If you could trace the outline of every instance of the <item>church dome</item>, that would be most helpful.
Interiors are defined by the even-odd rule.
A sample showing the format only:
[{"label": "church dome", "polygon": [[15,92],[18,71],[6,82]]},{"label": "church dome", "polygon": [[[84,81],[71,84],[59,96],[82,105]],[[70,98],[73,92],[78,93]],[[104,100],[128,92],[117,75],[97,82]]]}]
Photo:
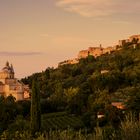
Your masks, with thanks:
[{"label": "church dome", "polygon": [[5,67],[0,71],[3,72],[8,73],[12,73],[12,72],[11,68]]},{"label": "church dome", "polygon": [[6,64],[4,68],[2,68],[2,70],[0,72],[0,79],[13,79],[14,77],[14,73],[15,75],[14,70],[12,65],[9,65],[9,62],[6,62]]},{"label": "church dome", "polygon": [[14,73],[14,70],[12,64],[10,67],[9,62],[6,62],[6,63],[5,67],[0,71],[3,73],[12,73],[10,74]]}]

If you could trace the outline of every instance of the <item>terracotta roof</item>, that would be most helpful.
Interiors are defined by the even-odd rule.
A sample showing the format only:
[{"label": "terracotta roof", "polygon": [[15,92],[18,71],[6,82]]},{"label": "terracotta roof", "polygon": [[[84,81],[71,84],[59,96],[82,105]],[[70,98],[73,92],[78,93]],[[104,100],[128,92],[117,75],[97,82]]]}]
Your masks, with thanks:
[{"label": "terracotta roof", "polygon": [[125,107],[124,103],[122,102],[113,102],[111,103],[113,107],[114,106],[118,108],[119,109],[124,109]]}]

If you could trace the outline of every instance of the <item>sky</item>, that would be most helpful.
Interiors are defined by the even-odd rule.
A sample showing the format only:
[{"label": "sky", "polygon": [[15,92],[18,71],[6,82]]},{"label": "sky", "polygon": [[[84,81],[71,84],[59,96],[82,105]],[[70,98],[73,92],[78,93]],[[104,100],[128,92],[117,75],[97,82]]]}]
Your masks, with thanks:
[{"label": "sky", "polygon": [[140,21],[140,0],[73,0],[0,0],[0,68],[4,67],[6,60],[13,64],[17,78],[22,78],[30,75],[36,72],[40,72],[44,70],[48,67],[56,67],[59,62],[69,59],[75,58],[80,50],[86,49],[91,46],[96,47],[100,44],[104,47],[111,46],[117,44],[118,40],[127,38],[132,35],[136,34],[140,34],[140,27],[139,29]]}]

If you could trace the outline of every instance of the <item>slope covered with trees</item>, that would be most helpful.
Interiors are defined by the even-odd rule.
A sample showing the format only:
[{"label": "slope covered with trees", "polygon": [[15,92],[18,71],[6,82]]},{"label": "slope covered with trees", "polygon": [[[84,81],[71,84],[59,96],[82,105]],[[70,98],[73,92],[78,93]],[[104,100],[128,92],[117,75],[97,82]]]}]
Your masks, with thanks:
[{"label": "slope covered with trees", "polygon": [[[34,87],[33,89],[37,88],[38,93],[40,93],[40,104],[41,110],[38,112],[41,112],[41,131],[58,130],[73,129],[72,135],[77,135],[76,131],[82,128],[82,132],[78,132],[83,134],[83,130],[86,130],[87,135],[89,133],[95,132],[98,127],[102,127],[101,131],[107,135],[112,136],[115,133],[120,133],[122,136],[127,137],[126,130],[127,132],[127,127],[136,127],[136,132],[138,129],[136,124],[132,125],[131,120],[127,125],[127,121],[123,123],[124,117],[128,112],[132,112],[134,117],[133,121],[139,123],[140,103],[140,44],[134,41],[130,42],[123,45],[119,51],[112,52],[111,54],[105,54],[99,57],[95,58],[89,55],[86,59],[81,59],[78,64],[70,65],[64,65],[57,68],[47,68],[44,72],[36,73],[21,80],[26,84],[29,84],[30,87]],[[1,96],[0,99],[0,132],[1,138],[8,137],[9,140],[13,137],[24,135],[26,138],[29,134],[26,130],[30,130],[30,110],[31,104],[30,100],[16,102],[13,97],[9,96],[7,99]],[[121,110],[113,106],[112,107],[112,102],[121,102],[124,104],[125,108]],[[120,129],[120,126],[122,131],[115,132],[114,128]],[[57,134],[57,132],[50,132],[50,134],[54,134],[54,138]],[[33,81],[37,81],[36,82],[37,87],[33,86]],[[98,115],[103,115],[103,118],[98,118]],[[65,133],[69,134],[69,130]],[[129,128],[130,132],[133,129]],[[61,134],[64,134],[63,130]],[[124,130],[124,134],[122,134]]]},{"label": "slope covered with trees", "polygon": [[140,45],[134,39],[131,43],[126,43],[122,46],[120,46],[121,49],[110,54],[106,54],[99,57],[95,58],[89,55],[86,59],[81,59],[78,64],[70,65],[66,65],[60,66],[56,69],[52,68],[48,68],[44,71],[40,73],[36,73],[26,78],[22,79],[23,82],[30,85],[32,84],[33,79],[37,79],[40,88],[42,100],[41,99],[42,109],[42,113],[56,112],[65,111],[71,114],[82,115],[84,122],[86,126],[92,126],[97,118],[97,113],[101,112],[106,115],[105,123],[114,123],[118,122],[123,115],[122,111],[116,108],[111,105],[112,102],[123,102],[127,111],[131,111],[137,114],[140,112],[139,101],[140,103]]}]

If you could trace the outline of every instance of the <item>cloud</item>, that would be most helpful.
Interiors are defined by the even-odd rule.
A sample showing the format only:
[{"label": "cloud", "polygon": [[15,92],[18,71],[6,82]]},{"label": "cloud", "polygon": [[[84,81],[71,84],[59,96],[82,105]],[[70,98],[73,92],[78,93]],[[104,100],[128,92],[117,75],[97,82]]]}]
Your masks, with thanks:
[{"label": "cloud", "polygon": [[105,0],[56,0],[56,6],[63,8],[66,11],[76,13],[82,16],[87,17],[100,17],[116,15],[125,14],[123,15],[130,14],[139,13],[140,11],[140,1],[138,0]]},{"label": "cloud", "polygon": [[27,56],[40,55],[44,53],[38,52],[11,52],[5,51],[1,51],[0,54],[0,56]]}]

